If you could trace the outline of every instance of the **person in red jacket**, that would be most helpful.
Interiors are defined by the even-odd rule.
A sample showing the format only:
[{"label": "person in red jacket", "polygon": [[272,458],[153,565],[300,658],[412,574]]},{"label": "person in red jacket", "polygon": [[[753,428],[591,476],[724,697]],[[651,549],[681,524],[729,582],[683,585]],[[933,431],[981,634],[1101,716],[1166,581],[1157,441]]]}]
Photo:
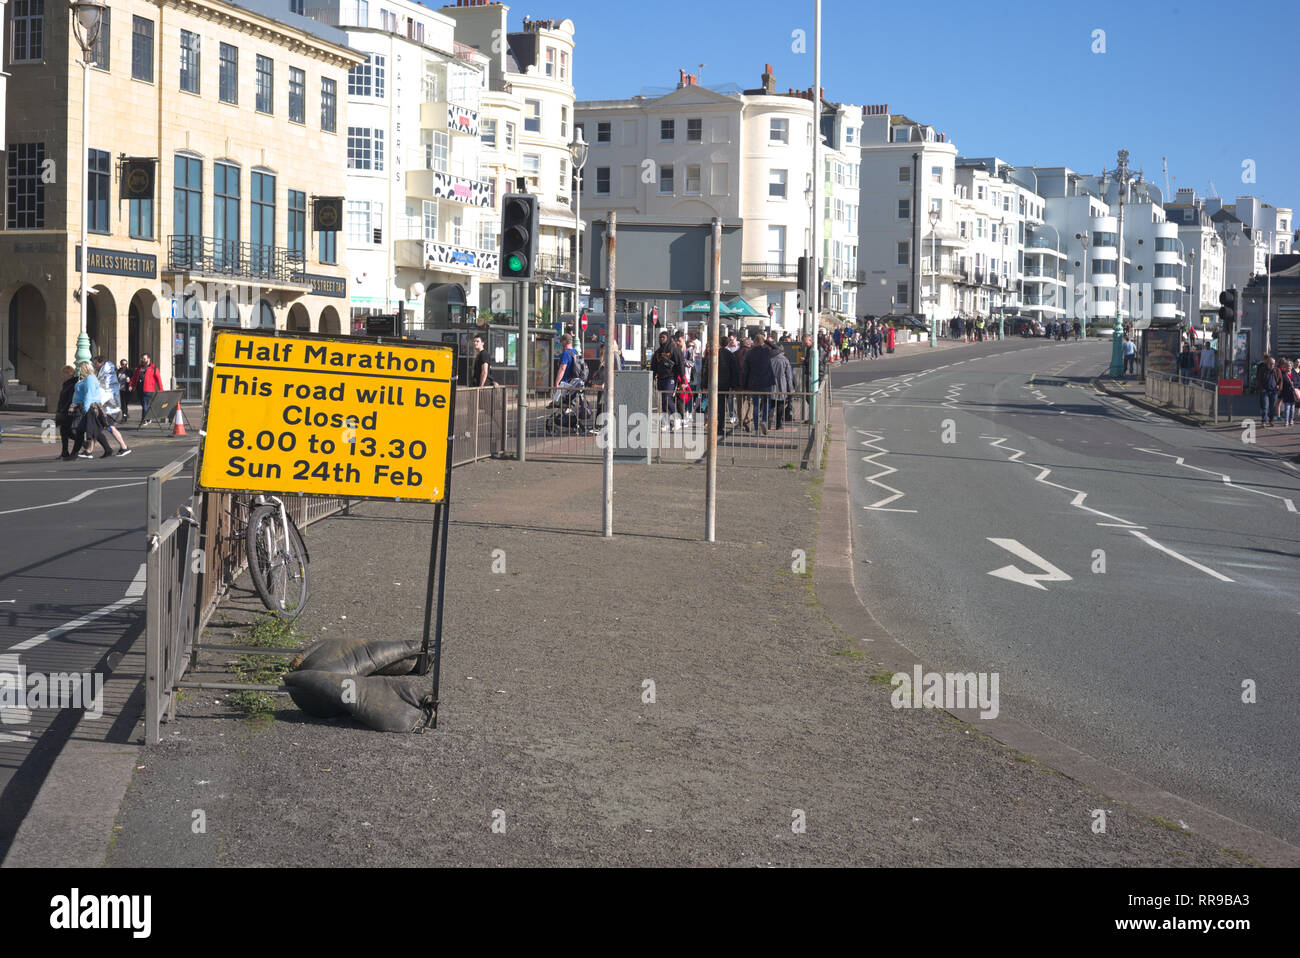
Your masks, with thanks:
[{"label": "person in red jacket", "polygon": [[141,425],[147,420],[154,393],[162,390],[162,382],[157,367],[152,364],[149,355],[141,355],[141,365],[136,374],[136,383],[142,394],[142,404]]}]

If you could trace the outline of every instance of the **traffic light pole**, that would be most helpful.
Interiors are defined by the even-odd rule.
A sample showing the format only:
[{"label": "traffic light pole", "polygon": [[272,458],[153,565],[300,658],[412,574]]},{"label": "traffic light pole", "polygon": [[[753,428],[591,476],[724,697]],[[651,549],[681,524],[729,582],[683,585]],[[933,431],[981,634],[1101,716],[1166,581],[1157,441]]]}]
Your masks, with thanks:
[{"label": "traffic light pole", "polygon": [[519,341],[517,345],[517,357],[519,364],[518,402],[517,417],[517,460],[522,463],[526,461],[526,440],[528,411],[527,390],[528,360],[528,283],[517,283],[516,294],[519,305]]},{"label": "traffic light pole", "polygon": [[719,407],[718,386],[720,306],[721,235],[721,219],[715,216],[712,220],[712,292],[707,345],[710,357],[707,373],[708,378],[706,511],[706,541],[715,543],[716,505],[717,440]]}]

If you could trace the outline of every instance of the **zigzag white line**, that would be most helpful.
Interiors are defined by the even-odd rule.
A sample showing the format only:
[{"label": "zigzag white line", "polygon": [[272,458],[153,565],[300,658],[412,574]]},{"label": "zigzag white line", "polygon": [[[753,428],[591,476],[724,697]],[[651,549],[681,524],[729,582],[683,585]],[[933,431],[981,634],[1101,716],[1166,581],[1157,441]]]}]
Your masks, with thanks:
[{"label": "zigzag white line", "polygon": [[960,390],[964,387],[965,383],[953,383],[948,387],[944,402],[940,405],[950,408],[957,408],[955,404],[960,398]]},{"label": "zigzag white line", "polygon": [[1176,465],[1218,477],[1227,485],[1240,490],[1280,500],[1284,503],[1289,512],[1296,513],[1297,509],[1292,499],[1234,483],[1228,474],[1220,473],[1212,470],[1194,466],[1185,462],[1183,457],[1171,455],[1147,448],[1137,447],[1137,451],[1173,459]]},{"label": "zigzag white line", "polygon": [[867,481],[893,494],[863,508],[870,510],[881,511],[917,513],[916,509],[896,509],[886,508],[888,504],[905,496],[904,492],[877,481],[881,477],[897,472],[895,468],[873,461],[890,452],[879,444],[883,441],[883,435],[858,429],[858,433],[872,438],[861,443],[866,447],[876,449],[872,456],[863,457],[863,460],[882,470],[866,478]]}]

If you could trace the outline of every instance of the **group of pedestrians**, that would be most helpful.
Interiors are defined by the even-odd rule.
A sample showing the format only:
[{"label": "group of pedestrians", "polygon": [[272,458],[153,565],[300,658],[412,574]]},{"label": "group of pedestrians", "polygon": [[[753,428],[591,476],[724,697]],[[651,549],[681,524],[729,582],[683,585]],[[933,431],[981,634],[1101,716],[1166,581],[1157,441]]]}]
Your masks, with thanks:
[{"label": "group of pedestrians", "polygon": [[[145,420],[154,395],[162,388],[160,374],[147,355],[141,357],[141,362],[133,371],[124,359],[116,366],[102,354],[89,361],[63,367],[64,377],[56,410],[55,421],[61,433],[61,461],[95,458],[94,448],[98,446],[103,450],[100,458],[129,455],[131,450],[117,426],[128,421],[128,402],[131,395],[138,395],[141,408],[141,421]],[[115,451],[110,443],[110,438],[117,444]]]},{"label": "group of pedestrians", "polygon": [[[957,316],[948,321],[948,331],[952,339],[967,342],[978,342],[991,341],[997,338],[996,334],[991,327],[986,327],[985,321],[981,316],[973,319]],[[939,324],[941,329],[943,324]]]},{"label": "group of pedestrians", "polygon": [[1256,382],[1260,397],[1261,425],[1267,427],[1278,425],[1289,427],[1294,424],[1297,402],[1300,386],[1295,379],[1300,373],[1300,360],[1279,359],[1266,355],[1257,367]]}]

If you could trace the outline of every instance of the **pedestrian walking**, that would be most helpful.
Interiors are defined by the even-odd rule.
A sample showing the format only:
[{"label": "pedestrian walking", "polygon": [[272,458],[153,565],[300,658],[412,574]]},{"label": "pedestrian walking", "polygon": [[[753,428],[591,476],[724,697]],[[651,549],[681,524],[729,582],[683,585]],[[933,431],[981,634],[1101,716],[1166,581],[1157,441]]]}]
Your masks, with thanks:
[{"label": "pedestrian walking", "polygon": [[1125,335],[1122,344],[1122,353],[1124,368],[1123,376],[1127,376],[1135,374],[1136,354],[1136,345],[1130,336]]},{"label": "pedestrian walking", "polygon": [[491,376],[490,362],[484,346],[484,341],[482,335],[476,335],[473,339],[473,347],[475,351],[473,362],[473,370],[471,378],[471,385],[475,387],[482,387],[496,385]]},{"label": "pedestrian walking", "polygon": [[757,433],[766,435],[771,409],[771,401],[776,379],[774,365],[770,350],[765,347],[762,333],[756,330],[752,336],[753,341],[741,371],[741,379],[742,389],[752,393],[754,428]]},{"label": "pedestrian walking", "polygon": [[1289,360],[1283,359],[1279,366],[1279,400],[1281,409],[1279,417],[1282,421],[1282,425],[1289,428],[1294,423],[1297,398],[1297,393],[1294,376],[1296,372]]},{"label": "pedestrian walking", "polygon": [[663,416],[661,431],[677,430],[682,413],[680,401],[677,395],[677,386],[684,373],[684,361],[680,351],[675,348],[667,331],[662,331],[659,336],[659,345],[652,357],[652,368]]},{"label": "pedestrian walking", "polygon": [[131,376],[131,370],[126,359],[120,359],[116,369],[119,386],[119,396],[122,413],[120,421],[124,424],[129,421],[129,402],[131,398],[130,384]]},{"label": "pedestrian walking", "polygon": [[62,372],[64,377],[56,409],[55,421],[60,430],[61,444],[61,461],[69,461],[76,458],[76,454],[69,451],[69,443],[74,440],[73,420],[70,412],[78,380],[75,369],[70,365],[64,365]]},{"label": "pedestrian walking", "polygon": [[774,377],[775,427],[778,430],[782,428],[785,421],[793,417],[790,407],[791,395],[794,391],[793,370],[788,358],[779,344],[772,340],[768,340],[768,347],[772,355]]},{"label": "pedestrian walking", "polygon": [[1272,426],[1275,422],[1279,389],[1281,384],[1280,372],[1276,367],[1275,359],[1271,356],[1265,356],[1257,368],[1257,384],[1260,396],[1261,418],[1261,426]]},{"label": "pedestrian walking", "polygon": [[88,459],[96,458],[90,450],[95,443],[99,443],[104,451],[101,458],[111,457],[114,453],[106,438],[107,425],[103,412],[103,403],[108,397],[95,374],[92,364],[88,361],[81,361],[77,367],[77,383],[74,390],[72,404],[69,411],[73,422],[74,441],[73,456]]},{"label": "pedestrian walking", "polygon": [[104,416],[107,430],[120,447],[119,455],[125,456],[131,453],[116,425],[121,414],[120,389],[116,369],[102,354],[95,357],[94,362],[98,378],[107,398],[103,405]]}]

